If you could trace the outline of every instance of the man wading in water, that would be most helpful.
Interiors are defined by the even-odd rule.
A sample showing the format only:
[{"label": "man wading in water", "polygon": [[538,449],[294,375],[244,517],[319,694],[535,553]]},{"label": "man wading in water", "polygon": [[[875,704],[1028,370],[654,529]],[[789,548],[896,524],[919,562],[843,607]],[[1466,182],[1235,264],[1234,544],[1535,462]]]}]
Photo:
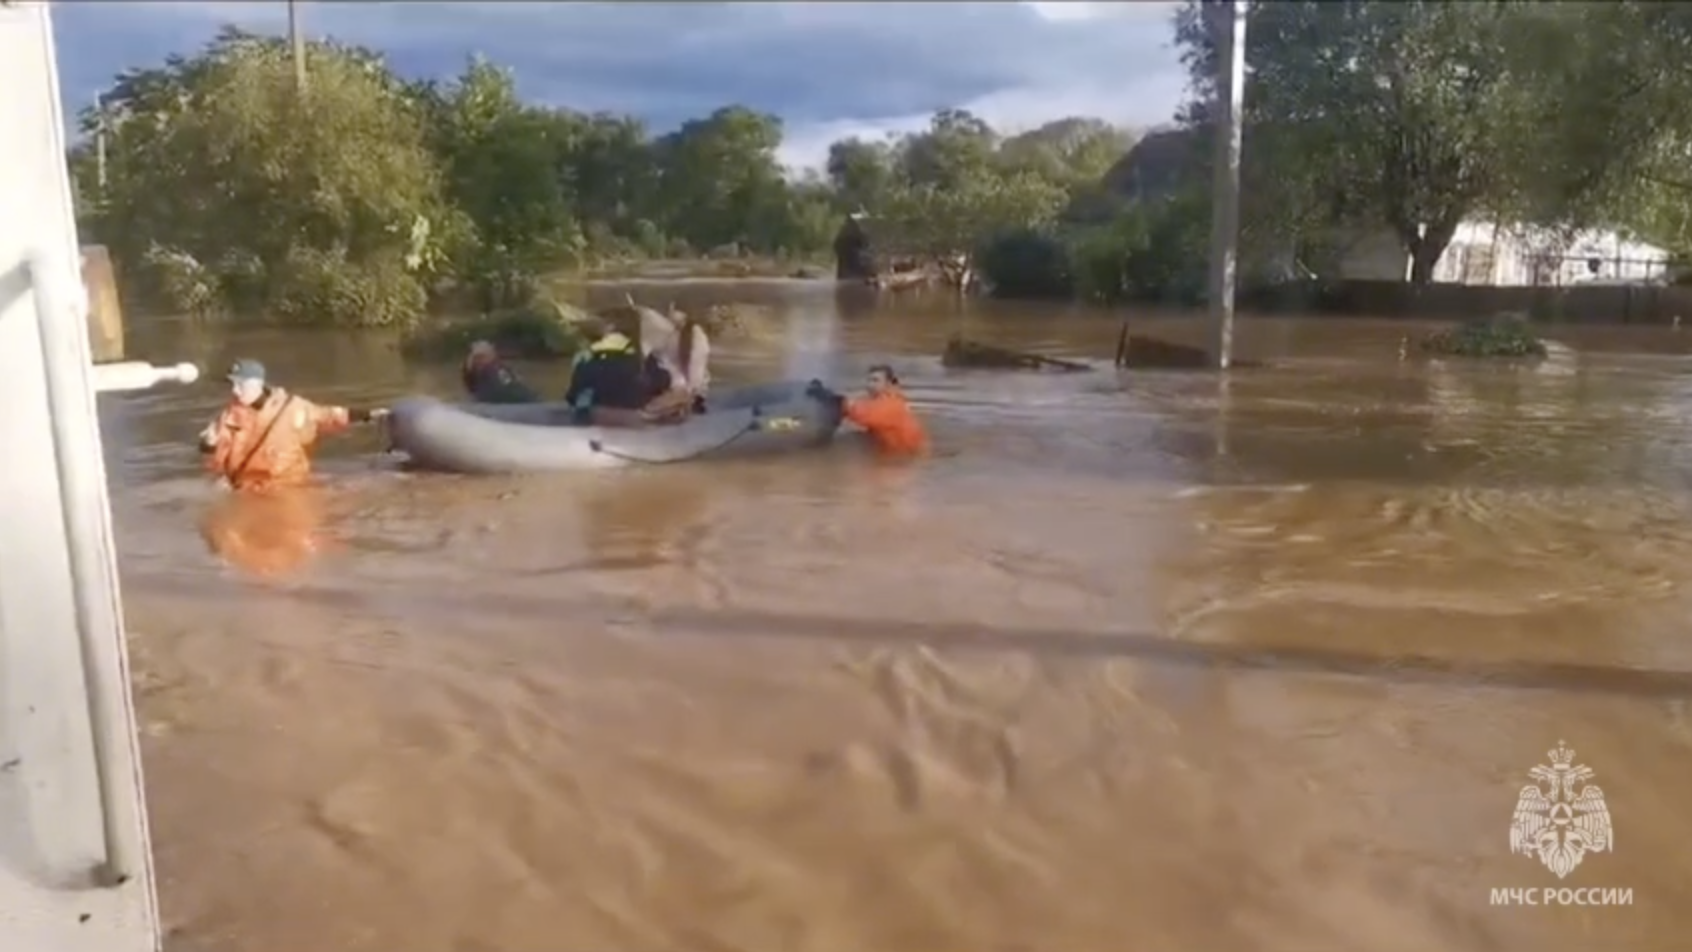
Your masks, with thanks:
[{"label": "man wading in water", "polygon": [[322,406],[266,384],[264,367],[255,361],[241,360],[230,369],[231,402],[200,435],[199,445],[209,468],[233,491],[214,505],[201,526],[204,539],[215,554],[255,575],[273,577],[293,572],[319,551],[322,504],[310,482],[311,470],[310,452],[320,436],[346,429],[351,423],[377,421],[388,415],[385,410],[357,411],[335,406]]},{"label": "man wading in water", "polygon": [[267,386],[264,365],[252,360],[239,360],[230,370],[231,400],[219,416],[200,433],[199,446],[209,468],[232,490],[243,492],[298,485],[308,482],[311,475],[311,452],[320,436],[345,430],[353,423],[371,423],[387,417],[387,409],[353,410],[337,406],[319,405],[277,387]]},{"label": "man wading in water", "polygon": [[856,425],[864,431],[878,451],[887,456],[916,456],[926,451],[928,442],[925,429],[900,389],[898,378],[890,365],[871,366],[866,375],[866,393],[863,397],[851,398],[830,391],[819,382],[813,382],[807,393],[814,397],[839,402],[843,419]]}]

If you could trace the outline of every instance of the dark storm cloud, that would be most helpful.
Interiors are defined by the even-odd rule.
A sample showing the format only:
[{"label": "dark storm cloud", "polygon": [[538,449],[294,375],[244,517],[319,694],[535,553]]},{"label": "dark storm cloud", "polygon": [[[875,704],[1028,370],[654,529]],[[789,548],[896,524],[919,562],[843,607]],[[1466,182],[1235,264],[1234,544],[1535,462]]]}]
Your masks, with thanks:
[{"label": "dark storm cloud", "polygon": [[[301,4],[307,30],[382,49],[399,70],[414,75],[449,76],[474,52],[513,69],[525,96],[566,106],[636,113],[661,129],[734,101],[775,113],[786,119],[796,150],[813,153],[825,135],[904,129],[939,107],[970,106],[998,123],[1024,126],[1078,111],[1146,125],[1167,118],[1181,89],[1181,75],[1168,46],[1168,4],[1063,4],[973,3],[624,3],[437,3]],[[66,106],[85,106],[117,71],[199,47],[225,22],[264,32],[286,29],[285,3],[132,3],[63,3],[54,7]]]}]

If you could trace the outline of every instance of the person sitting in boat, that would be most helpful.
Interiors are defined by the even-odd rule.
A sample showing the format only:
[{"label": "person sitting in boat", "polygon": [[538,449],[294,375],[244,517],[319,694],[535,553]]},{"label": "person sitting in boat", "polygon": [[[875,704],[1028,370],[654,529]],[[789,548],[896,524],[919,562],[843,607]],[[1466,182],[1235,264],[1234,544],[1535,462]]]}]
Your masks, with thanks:
[{"label": "person sitting in boat", "polygon": [[319,405],[267,383],[264,365],[254,360],[238,360],[230,370],[231,400],[224,410],[199,435],[199,449],[206,458],[207,468],[216,473],[227,486],[237,491],[254,491],[305,484],[311,475],[310,453],[321,436],[342,431],[355,423],[375,422],[387,417],[387,409],[355,410],[339,406]]},{"label": "person sitting in boat", "polygon": [[819,383],[814,383],[808,392],[815,397],[839,400],[844,419],[863,429],[879,451],[891,455],[912,455],[922,453],[928,445],[925,430],[900,389],[898,378],[890,365],[871,366],[866,377],[867,391],[864,397],[848,398],[830,392]]},{"label": "person sitting in boat", "polygon": [[629,427],[642,425],[648,421],[642,412],[651,400],[652,393],[645,361],[636,342],[601,323],[593,323],[584,328],[590,344],[576,357],[570,385],[563,399],[574,408],[577,423],[585,425]]},{"label": "person sitting in boat", "polygon": [[471,344],[462,368],[462,383],[474,402],[500,404],[532,403],[538,400],[537,394],[520,379],[502,360],[491,341],[477,340]]}]

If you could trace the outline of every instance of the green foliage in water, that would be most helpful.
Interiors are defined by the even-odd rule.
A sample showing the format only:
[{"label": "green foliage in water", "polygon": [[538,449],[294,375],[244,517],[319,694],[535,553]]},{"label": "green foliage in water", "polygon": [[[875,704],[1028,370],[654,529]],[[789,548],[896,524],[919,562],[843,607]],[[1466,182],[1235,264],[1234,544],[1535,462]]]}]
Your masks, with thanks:
[{"label": "green foliage in water", "polygon": [[1074,294],[1076,282],[1070,248],[1059,234],[1049,230],[1024,228],[1009,232],[989,242],[976,259],[979,269],[996,297],[1011,299],[1042,299],[1065,298]]},{"label": "green foliage in water", "polygon": [[981,270],[995,296],[1016,299],[1074,298],[1101,304],[1136,302],[1171,304],[1195,304],[1202,300],[1207,266],[1208,203],[1201,196],[1185,193],[1166,199],[1120,207],[1097,222],[1060,222],[1050,227],[1009,232],[989,242],[979,256]]},{"label": "green foliage in water", "polygon": [[[623,268],[645,259],[707,259],[723,273],[793,273],[796,263],[825,257],[847,212],[868,211],[880,252],[939,256],[974,250],[986,235],[1049,224],[1061,210],[1098,190],[1100,178],[1128,146],[1126,133],[1098,120],[1072,117],[1008,137],[966,111],[942,110],[927,129],[889,142],[840,141],[831,147],[825,174],[790,175],[779,159],[781,120],[734,104],[655,136],[634,116],[582,112],[521,101],[511,72],[477,58],[449,82],[409,82],[395,75],[376,51],[330,41],[309,44],[307,84],[298,88],[287,42],[227,29],[202,51],[119,76],[99,106],[81,115],[83,139],[70,156],[84,235],[110,247],[128,291],[147,304],[197,315],[271,319],[336,326],[414,326],[446,296],[490,313],[522,306],[553,272]],[[97,173],[95,133],[104,137],[105,177]]]},{"label": "green foliage in water", "polygon": [[[1183,117],[1195,149],[1164,150],[1163,161],[1122,162],[1134,136],[1099,120],[1072,116],[1011,136],[964,110],[940,110],[926,129],[889,141],[839,140],[817,173],[790,175],[779,160],[780,119],[732,104],[657,136],[632,115],[592,114],[521,101],[510,73],[478,59],[448,83],[404,81],[373,51],[330,41],[309,44],[307,87],[297,88],[287,42],[228,30],[199,52],[118,76],[99,106],[81,115],[83,139],[70,156],[86,238],[109,246],[124,283],[182,311],[348,326],[416,324],[440,292],[472,292],[483,311],[522,305],[549,271],[682,258],[782,261],[826,256],[845,213],[864,210],[875,255],[950,258],[978,253],[989,283],[1007,296],[1068,296],[1097,301],[1197,302],[1204,284],[1209,150],[1203,147],[1215,54],[1200,3],[1190,0],[1176,28],[1196,95]],[[1426,280],[1458,224],[1480,212],[1557,227],[1615,222],[1683,252],[1692,242],[1692,212],[1678,145],[1692,136],[1692,73],[1682,68],[1692,23],[1675,4],[1370,4],[1330,17],[1341,5],[1287,2],[1252,6],[1250,61],[1267,82],[1247,104],[1251,140],[1242,169],[1242,241],[1278,264],[1292,254],[1321,274],[1357,235],[1389,231],[1405,236],[1416,280]],[[1401,75],[1404,89],[1353,82],[1354,75]],[[104,135],[105,177],[97,175],[95,131]],[[1454,62],[1469,82],[1445,83]]]},{"label": "green foliage in water", "polygon": [[591,315],[571,305],[543,298],[521,306],[497,310],[477,317],[444,321],[420,326],[408,333],[402,342],[402,350],[408,357],[462,360],[474,340],[490,341],[504,356],[530,360],[570,359],[586,344],[582,328]]},{"label": "green foliage in water", "polygon": [[165,306],[202,316],[261,311],[285,321],[362,326],[404,326],[420,317],[454,213],[445,201],[438,166],[425,141],[423,126],[400,84],[366,51],[326,44],[313,56],[310,95],[299,96],[285,43],[227,31],[199,56],[122,76],[107,99],[108,187],[81,190],[99,196],[88,223],[93,234],[111,247],[132,283]]},{"label": "green foliage in water", "polygon": [[1491,358],[1541,357],[1546,355],[1546,348],[1524,319],[1512,315],[1469,321],[1428,335],[1419,342],[1423,352],[1439,356]]}]

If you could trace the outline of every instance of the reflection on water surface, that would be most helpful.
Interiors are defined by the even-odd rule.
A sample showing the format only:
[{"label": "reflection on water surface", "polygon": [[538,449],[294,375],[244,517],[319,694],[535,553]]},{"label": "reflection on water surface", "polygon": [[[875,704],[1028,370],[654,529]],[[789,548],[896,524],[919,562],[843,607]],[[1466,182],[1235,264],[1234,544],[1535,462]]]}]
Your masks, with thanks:
[{"label": "reflection on water surface", "polygon": [[[161,876],[174,951],[644,949],[649,950],[1155,950],[1678,950],[1692,886],[1679,794],[1691,784],[1686,702],[1692,691],[1685,576],[1692,543],[1691,362],[1635,353],[1679,351],[1669,332],[1586,330],[1567,339],[1582,355],[1535,370],[1398,364],[1396,323],[1244,321],[1240,351],[1272,365],[1228,380],[1183,374],[1013,376],[943,372],[932,357],[950,332],[1108,359],[1116,326],[1102,317],[905,310],[835,318],[828,293],[774,284],[787,324],[725,349],[720,377],[745,379],[809,361],[843,375],[891,358],[931,425],[938,452],[920,466],[877,466],[848,444],[807,458],[527,479],[479,480],[397,474],[356,438],[328,454],[335,485],[318,504],[327,545],[299,571],[256,582],[222,566],[200,539],[217,497],[195,477],[187,440],[221,397],[213,389],[163,391],[107,403]],[[1490,888],[1559,884],[1532,858],[1509,855],[1509,820],[1527,771],[1562,739],[1597,773],[1618,830],[1615,852],[1591,855],[1562,885],[1633,888],[1628,908],[1492,908]],[[333,337],[186,337],[166,327],[141,345],[150,357],[220,362],[250,352],[310,396],[356,403],[453,386],[451,368],[407,369],[381,342]],[[1197,343],[1203,329],[1180,319],[1145,319],[1141,331]],[[710,283],[678,292],[686,305],[747,295],[746,289]]]}]

